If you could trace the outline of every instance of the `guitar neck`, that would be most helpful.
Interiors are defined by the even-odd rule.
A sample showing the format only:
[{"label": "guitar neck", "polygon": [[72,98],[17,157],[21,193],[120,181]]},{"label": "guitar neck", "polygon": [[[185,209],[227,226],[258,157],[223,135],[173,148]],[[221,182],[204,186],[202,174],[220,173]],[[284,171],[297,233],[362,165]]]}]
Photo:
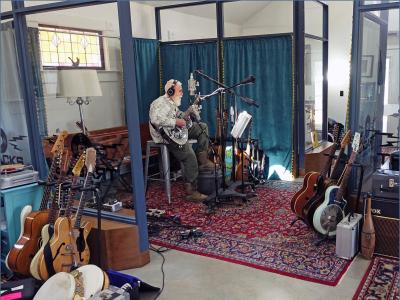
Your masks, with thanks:
[{"label": "guitar neck", "polygon": [[59,202],[61,198],[61,185],[62,184],[58,183],[56,188],[55,193],[53,198],[51,207],[48,219],[49,220],[49,224],[52,228],[54,224],[57,216],[57,213],[59,209]]},{"label": "guitar neck", "polygon": [[[88,191],[84,191],[81,193],[79,205],[78,209],[76,213],[76,217],[74,227],[75,229],[79,229],[80,228],[82,213],[83,215],[83,211],[85,204]],[[86,176],[84,184],[84,188],[91,184],[93,182],[92,177],[92,173],[88,173]]]},{"label": "guitar neck", "polygon": [[324,178],[326,178],[330,168],[333,157],[337,148],[337,144],[334,144],[334,145],[330,150],[328,154],[328,159],[321,173],[321,176]]},{"label": "guitar neck", "polygon": [[[44,190],[44,192],[40,206],[40,210],[44,210],[48,208],[48,204],[51,194],[51,185],[45,185]],[[46,183],[50,183],[54,180],[57,168],[58,163],[55,161],[59,159],[56,155],[53,159],[46,182]]]},{"label": "guitar neck", "polygon": [[351,172],[352,166],[353,163],[356,157],[357,152],[352,152],[348,163],[343,174],[342,173],[339,189],[336,195],[336,201],[340,202],[342,200],[345,190],[347,186],[348,180]]},{"label": "guitar neck", "polygon": [[183,115],[183,119],[187,119],[192,111],[191,108],[191,106],[196,105],[198,105],[201,100],[200,97],[197,97],[196,99],[190,107],[185,111]]},{"label": "guitar neck", "polygon": [[340,159],[342,156],[344,152],[344,148],[341,148],[338,155],[334,165],[332,169],[332,174],[336,173],[337,171],[340,167]]},{"label": "guitar neck", "polygon": [[65,216],[67,217],[71,216],[71,209],[73,205],[74,198],[77,192],[75,188],[74,190],[73,187],[77,185],[79,178],[79,176],[73,176],[72,181],[71,189],[70,189],[67,202],[66,204],[67,208],[66,206]]}]

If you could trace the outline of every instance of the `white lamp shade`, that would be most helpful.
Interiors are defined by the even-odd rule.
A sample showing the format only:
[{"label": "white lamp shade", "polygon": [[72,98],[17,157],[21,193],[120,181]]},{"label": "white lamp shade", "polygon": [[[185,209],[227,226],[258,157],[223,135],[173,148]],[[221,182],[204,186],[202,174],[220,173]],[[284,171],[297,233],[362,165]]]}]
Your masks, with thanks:
[{"label": "white lamp shade", "polygon": [[58,76],[57,97],[85,97],[102,96],[102,91],[99,82],[96,70],[80,69],[73,69],[69,70],[63,70],[59,71]]}]

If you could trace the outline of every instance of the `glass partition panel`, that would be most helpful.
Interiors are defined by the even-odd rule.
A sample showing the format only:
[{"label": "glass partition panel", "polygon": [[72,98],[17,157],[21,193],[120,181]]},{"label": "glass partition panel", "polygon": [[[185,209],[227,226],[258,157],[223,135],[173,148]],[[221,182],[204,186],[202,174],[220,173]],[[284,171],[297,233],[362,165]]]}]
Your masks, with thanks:
[{"label": "glass partition panel", "polygon": [[[385,75],[384,100],[384,111],[383,116],[382,131],[393,134],[395,136],[399,136],[400,130],[399,106],[400,102],[399,84],[400,80],[399,71],[400,64],[399,39],[400,41],[399,24],[399,10],[389,10],[387,45],[387,51]],[[383,144],[392,143],[394,139],[383,135]]]},{"label": "glass partition panel", "polygon": [[161,34],[161,40],[164,41],[189,40],[197,39],[216,38],[217,36],[216,9],[216,4],[210,4],[204,5],[183,7],[160,10]]},{"label": "glass partition panel", "polygon": [[313,132],[316,131],[318,139],[320,142],[322,137],[323,105],[323,66],[322,62],[323,56],[323,45],[322,41],[309,38],[305,38],[304,69],[305,99],[305,148],[308,149],[313,146]]},{"label": "glass partition panel", "polygon": [[[94,180],[100,181],[101,199],[105,202],[117,200],[125,207],[132,207],[131,186],[131,174],[128,135],[125,119],[125,104],[123,88],[123,72],[121,60],[121,46],[119,36],[118,12],[116,2],[98,5],[27,15],[29,52],[33,67],[33,75],[39,126],[43,137],[43,144],[46,158],[50,160],[52,156],[50,152],[54,141],[54,134],[66,129],[70,135],[64,148],[69,151],[71,157],[78,158],[82,148],[95,144],[97,152],[97,162],[96,171],[100,176]],[[88,207],[93,208],[94,202],[92,198],[86,202]],[[140,137],[136,138],[140,143]]]},{"label": "glass partition panel", "polygon": [[20,73],[18,68],[17,51],[15,41],[15,33],[11,20],[1,21],[0,28],[0,91],[0,120],[1,142],[1,164],[14,164],[19,163],[27,165],[31,165],[31,160],[26,119],[25,107],[22,88],[20,84],[21,80]]},{"label": "glass partition panel", "polygon": [[13,9],[12,8],[11,0],[4,0],[0,1],[0,11],[3,12],[9,11]]},{"label": "glass partition panel", "polygon": [[364,0],[363,4],[366,5],[376,4],[387,3],[394,2],[398,2],[398,0]]},{"label": "glass partition panel", "polygon": [[224,33],[225,37],[241,36],[260,35],[279,33],[287,33],[293,31],[293,1],[235,1],[233,2],[228,2],[223,4],[224,16]]},{"label": "glass partition panel", "polygon": [[[379,79],[379,75],[381,67],[379,61],[380,59],[382,34],[381,29],[381,24],[374,19],[376,18],[371,18],[369,13],[361,13],[361,19],[363,28],[362,35],[361,55],[360,62],[360,84],[359,89],[360,93],[359,98],[358,127],[357,129],[365,139],[367,141],[373,137],[373,130],[381,130],[382,115],[381,92],[382,87]],[[366,174],[370,174],[376,169],[377,165],[376,153],[378,152],[376,143],[370,143],[366,148],[359,156],[359,160],[366,168]],[[381,138],[377,135],[373,140]]]},{"label": "glass partition panel", "polygon": [[314,1],[304,1],[304,7],[305,29],[305,33],[321,37],[323,37],[323,8],[322,4],[319,3]]},{"label": "glass partition panel", "polygon": [[27,7],[39,5],[48,4],[56,2],[61,2],[65,0],[44,1],[40,0],[25,0],[24,2],[24,6]]}]

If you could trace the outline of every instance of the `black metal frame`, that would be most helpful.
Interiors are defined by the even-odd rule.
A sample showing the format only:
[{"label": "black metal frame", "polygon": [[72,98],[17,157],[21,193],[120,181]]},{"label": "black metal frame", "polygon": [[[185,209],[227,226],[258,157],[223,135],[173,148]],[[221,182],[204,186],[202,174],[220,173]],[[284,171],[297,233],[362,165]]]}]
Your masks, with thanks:
[{"label": "black metal frame", "polygon": [[[400,2],[396,2],[364,5],[361,0],[354,1],[353,10],[352,46],[351,53],[352,57],[351,64],[351,76],[350,89],[351,95],[347,122],[346,127],[354,130],[358,129],[359,119],[360,93],[361,67],[360,61],[362,53],[362,35],[363,30],[362,13],[376,11],[382,11],[383,13],[380,18],[372,14],[371,14],[366,17],[382,25],[383,25],[382,20],[388,19],[388,9],[400,9]],[[357,174],[353,171],[349,181],[349,190],[353,193],[357,187]],[[380,43],[381,46],[387,43],[381,39],[386,39],[387,32],[382,28],[386,26],[381,26]],[[384,81],[386,64],[384,63],[380,68],[380,76],[379,81]],[[381,145],[381,136],[376,136],[375,145]],[[386,53],[387,47],[383,46],[381,56],[386,57]],[[364,175],[364,180],[368,181],[372,174],[371,172]],[[381,103],[381,113],[383,113],[383,99],[378,99]],[[381,97],[383,97],[383,93],[381,93]]]},{"label": "black metal frame", "polygon": [[[65,1],[28,7],[24,8],[24,1],[12,0],[12,11],[1,13],[1,20],[6,20],[12,18],[14,22],[18,59],[20,71],[22,78],[22,91],[24,99],[26,118],[32,162],[35,169],[39,171],[40,177],[43,178],[47,175],[47,169],[43,153],[42,143],[36,116],[35,99],[33,85],[33,78],[27,43],[27,32],[26,15],[44,12],[83,7],[91,5],[96,5],[107,4],[116,2],[118,10],[118,18],[120,31],[121,51],[123,66],[124,70],[123,75],[125,100],[127,120],[129,147],[131,155],[131,163],[133,192],[133,196],[135,208],[135,220],[139,233],[139,247],[141,252],[147,251],[149,247],[147,227],[147,222],[145,202],[141,144],[136,141],[140,136],[139,119],[137,104],[138,100],[136,82],[135,62],[132,39],[132,33],[130,9],[130,2],[122,0],[105,0],[101,1],[87,0],[77,0]],[[115,220],[119,220],[118,215],[115,215]]]},{"label": "black metal frame", "polygon": [[[304,1],[293,1],[293,33],[285,33],[262,35],[243,36],[235,37],[224,37],[224,23],[223,4],[229,2],[237,2],[235,1],[206,1],[164,6],[155,8],[156,37],[160,42],[160,44],[179,44],[203,42],[218,42],[218,51],[217,56],[219,63],[219,81],[223,81],[223,64],[221,46],[224,40],[256,38],[285,35],[290,34],[294,34],[295,61],[294,65],[295,81],[293,84],[295,85],[295,105],[294,118],[295,130],[293,133],[293,147],[296,157],[297,162],[295,166],[294,174],[298,175],[300,169],[304,169],[305,142],[304,113],[304,41],[305,37],[312,38],[323,42],[323,116],[322,139],[327,140],[328,116],[327,108],[328,86],[327,74],[328,68],[328,4],[318,0],[312,0],[323,6],[323,37],[321,37],[305,33],[304,22]],[[217,38],[169,41],[162,43],[160,11],[162,10],[201,5],[205,5],[208,4],[216,4]]]},{"label": "black metal frame", "polygon": [[297,153],[298,171],[305,169],[305,124],[304,126],[305,110],[304,67],[305,38],[315,39],[322,42],[323,56],[323,82],[322,91],[323,99],[322,108],[323,112],[322,129],[322,139],[327,141],[328,119],[328,114],[327,110],[328,106],[328,80],[327,76],[328,68],[328,43],[329,21],[328,17],[329,13],[327,4],[320,1],[313,1],[323,6],[323,35],[322,37],[311,34],[305,33],[305,12],[304,1],[294,1],[294,20],[293,24],[294,28],[295,52],[295,77],[296,85],[295,94],[297,113],[295,117],[295,124],[297,124],[297,129],[295,139],[298,143],[295,143],[295,153]]}]

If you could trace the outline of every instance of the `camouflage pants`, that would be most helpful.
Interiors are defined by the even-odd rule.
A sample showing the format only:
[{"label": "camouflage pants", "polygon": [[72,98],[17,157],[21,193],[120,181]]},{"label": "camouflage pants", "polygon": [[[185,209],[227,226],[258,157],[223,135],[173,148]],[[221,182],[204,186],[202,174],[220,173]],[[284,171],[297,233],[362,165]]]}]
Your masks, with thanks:
[{"label": "camouflage pants", "polygon": [[185,182],[195,183],[198,175],[198,164],[196,156],[199,153],[208,150],[208,126],[204,123],[201,122],[197,123],[193,123],[193,126],[189,130],[189,139],[197,139],[196,148],[196,153],[193,149],[191,144],[187,143],[183,145],[179,145],[175,143],[168,144],[168,149],[179,162],[183,164],[183,174]]}]

